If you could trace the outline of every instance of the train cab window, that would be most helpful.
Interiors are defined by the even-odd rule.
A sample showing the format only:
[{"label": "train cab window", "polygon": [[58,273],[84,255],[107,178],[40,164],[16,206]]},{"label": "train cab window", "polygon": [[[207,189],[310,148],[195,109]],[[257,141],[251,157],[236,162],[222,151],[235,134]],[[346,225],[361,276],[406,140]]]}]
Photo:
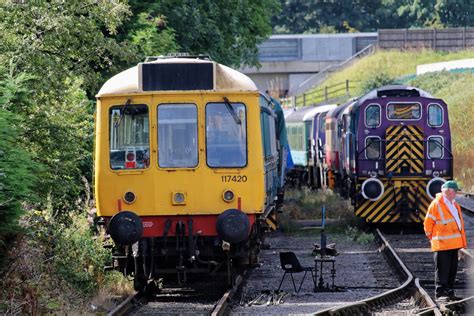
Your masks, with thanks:
[{"label": "train cab window", "polygon": [[365,108],[365,123],[366,127],[373,127],[371,128],[379,127],[380,125],[381,110],[380,105],[376,104],[372,104]]},{"label": "train cab window", "polygon": [[158,107],[158,145],[159,149],[158,154],[158,161],[159,167],[166,168],[190,168],[198,166],[198,139],[197,116],[197,107],[193,104],[160,104]]},{"label": "train cab window", "polygon": [[432,159],[439,159],[443,157],[443,138],[439,136],[433,136],[428,138],[428,157]]},{"label": "train cab window", "polygon": [[443,122],[443,111],[440,105],[438,104],[430,104],[428,107],[428,122],[429,126],[434,127],[438,127],[442,126]]},{"label": "train cab window", "polygon": [[381,142],[379,137],[367,137],[365,141],[366,151],[366,158],[369,159],[378,159],[380,158],[381,150]]},{"label": "train cab window", "polygon": [[418,103],[389,103],[387,107],[387,115],[388,119],[393,120],[416,120],[420,119],[421,115],[421,105]]},{"label": "train cab window", "polygon": [[246,118],[246,108],[244,104],[240,103],[230,103],[226,105],[225,103],[210,103],[206,105],[206,143],[207,163],[209,167],[228,167],[232,168],[239,167],[243,167],[247,165],[247,141]]},{"label": "train cab window", "polygon": [[150,159],[149,148],[149,127],[148,106],[141,104],[133,104],[125,103],[124,105],[114,106],[109,109],[110,151],[110,165],[113,170],[128,169],[141,169],[148,168]]}]

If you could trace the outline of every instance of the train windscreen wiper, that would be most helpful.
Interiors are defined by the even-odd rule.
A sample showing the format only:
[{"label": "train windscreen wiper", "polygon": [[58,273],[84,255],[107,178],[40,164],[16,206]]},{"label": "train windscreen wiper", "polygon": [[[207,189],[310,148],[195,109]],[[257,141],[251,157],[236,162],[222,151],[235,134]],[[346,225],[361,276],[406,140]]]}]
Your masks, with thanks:
[{"label": "train windscreen wiper", "polygon": [[125,114],[125,111],[128,106],[131,102],[131,99],[127,99],[127,100],[123,106],[122,107],[120,111],[121,114],[119,120],[115,123],[114,128],[116,128],[120,125]]},{"label": "train windscreen wiper", "polygon": [[233,108],[231,103],[230,102],[227,97],[224,97],[224,103],[226,106],[229,112],[232,116],[236,124],[240,125],[242,124],[241,120]]}]

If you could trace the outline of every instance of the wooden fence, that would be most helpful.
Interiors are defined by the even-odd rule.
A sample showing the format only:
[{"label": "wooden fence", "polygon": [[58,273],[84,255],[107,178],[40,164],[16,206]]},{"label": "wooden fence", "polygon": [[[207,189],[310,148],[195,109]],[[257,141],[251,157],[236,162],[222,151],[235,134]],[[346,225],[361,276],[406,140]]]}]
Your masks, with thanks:
[{"label": "wooden fence", "polygon": [[435,29],[382,29],[378,30],[378,47],[381,49],[412,49],[429,48],[434,50],[451,51],[474,48],[474,28],[457,28]]}]

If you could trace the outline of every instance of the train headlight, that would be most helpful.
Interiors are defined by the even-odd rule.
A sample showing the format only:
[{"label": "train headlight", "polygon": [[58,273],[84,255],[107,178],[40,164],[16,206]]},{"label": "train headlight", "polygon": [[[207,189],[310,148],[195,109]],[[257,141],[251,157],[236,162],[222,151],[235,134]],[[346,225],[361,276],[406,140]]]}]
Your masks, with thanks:
[{"label": "train headlight", "polygon": [[445,179],[437,177],[435,177],[430,180],[427,185],[426,188],[427,195],[432,199],[434,199],[437,193],[441,192],[441,187],[446,181]]},{"label": "train headlight", "polygon": [[135,202],[136,198],[136,195],[131,191],[129,191],[124,194],[123,199],[127,204],[131,204]]},{"label": "train headlight", "polygon": [[381,197],[383,196],[384,192],[384,186],[382,182],[379,179],[375,178],[370,178],[366,180],[365,180],[362,185],[361,192],[364,198],[371,201],[376,201]]},{"label": "train headlight", "polygon": [[175,205],[182,205],[186,204],[186,194],[183,192],[174,192],[172,196],[172,204]]},{"label": "train headlight", "polygon": [[436,177],[434,178],[439,177],[440,173],[439,171],[433,171],[432,175],[434,176],[432,177]]},{"label": "train headlight", "polygon": [[234,191],[229,190],[225,190],[223,193],[223,200],[228,203],[232,202],[234,200],[235,196],[233,192]]}]

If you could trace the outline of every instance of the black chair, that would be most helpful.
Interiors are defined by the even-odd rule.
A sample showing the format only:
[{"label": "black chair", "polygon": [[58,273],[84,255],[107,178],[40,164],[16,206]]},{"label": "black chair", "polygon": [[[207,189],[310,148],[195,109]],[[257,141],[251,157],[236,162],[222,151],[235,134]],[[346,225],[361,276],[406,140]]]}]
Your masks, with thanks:
[{"label": "black chair", "polygon": [[[285,277],[287,273],[290,274],[293,284],[295,292],[298,293],[300,290],[305,279],[306,275],[309,270],[312,276],[313,284],[315,284],[314,267],[304,267],[301,265],[294,252],[280,252],[280,260],[282,269],[285,271],[277,291],[279,291],[281,287]],[[293,276],[293,273],[300,273],[304,271],[304,275],[299,287],[297,291],[295,283]]]}]

